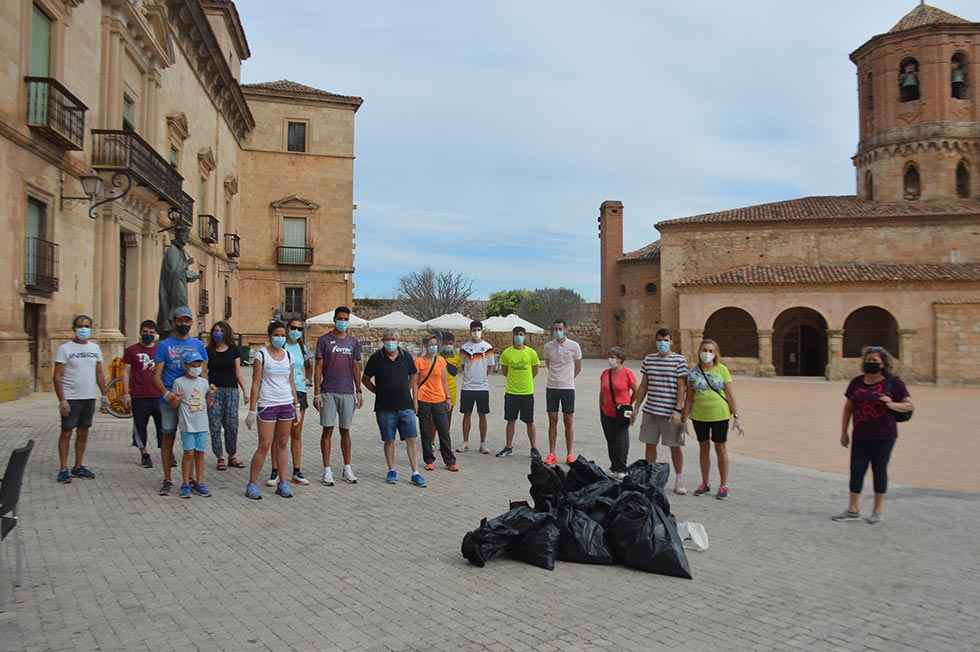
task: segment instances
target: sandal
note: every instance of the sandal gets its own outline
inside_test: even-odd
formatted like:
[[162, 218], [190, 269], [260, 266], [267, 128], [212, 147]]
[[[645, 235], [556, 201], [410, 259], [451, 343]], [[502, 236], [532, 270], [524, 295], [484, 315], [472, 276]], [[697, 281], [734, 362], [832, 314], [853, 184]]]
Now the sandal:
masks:
[[232, 457], [228, 464], [230, 467], [237, 468], [243, 468], [246, 466], [236, 457]]
[[223, 457], [219, 457], [217, 462], [216, 469], [220, 471], [224, 471], [228, 468]]

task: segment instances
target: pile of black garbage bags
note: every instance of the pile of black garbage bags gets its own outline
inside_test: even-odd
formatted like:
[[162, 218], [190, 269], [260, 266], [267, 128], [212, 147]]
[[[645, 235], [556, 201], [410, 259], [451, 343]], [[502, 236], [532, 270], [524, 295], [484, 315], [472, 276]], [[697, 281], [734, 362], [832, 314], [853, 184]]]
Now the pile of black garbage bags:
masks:
[[510, 511], [490, 520], [483, 519], [479, 527], [464, 536], [461, 549], [463, 556], [472, 564], [481, 567], [500, 553], [552, 571], [556, 560], [597, 564], [620, 564], [653, 573], [691, 579], [689, 566], [664, 489], [669, 475], [669, 465], [661, 463], [651, 464], [641, 459], [627, 468], [627, 477], [620, 482], [607, 476], [599, 466], [581, 456], [564, 471], [561, 467], [545, 465], [539, 456], [533, 456], [529, 477], [533, 509], [525, 503], [512, 503]]

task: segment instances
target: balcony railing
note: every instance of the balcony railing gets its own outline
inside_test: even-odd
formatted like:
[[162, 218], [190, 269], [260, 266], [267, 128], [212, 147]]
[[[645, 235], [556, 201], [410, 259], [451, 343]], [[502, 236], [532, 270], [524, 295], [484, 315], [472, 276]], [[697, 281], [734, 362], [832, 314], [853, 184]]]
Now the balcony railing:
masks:
[[205, 315], [209, 314], [209, 293], [207, 289], [201, 288], [199, 291], [199, 298], [198, 315]]
[[176, 205], [179, 209], [181, 213], [183, 223], [189, 226], [189, 227], [193, 225], [193, 221], [194, 201], [192, 197], [185, 192], [181, 191]]
[[[159, 198], [172, 206], [184, 208], [183, 204], [182, 177], [163, 157], [136, 133], [122, 130], [98, 130], [92, 129], [93, 141], [92, 166], [98, 170], [128, 172], [135, 182], [152, 190]], [[185, 214], [185, 220], [192, 219], [192, 212]]]
[[199, 236], [203, 242], [213, 244], [218, 242], [219, 236], [219, 231], [218, 220], [214, 215], [198, 214], [199, 226]]
[[301, 265], [308, 266], [313, 264], [313, 247], [289, 246], [277, 246], [277, 262], [281, 265]]
[[86, 106], [56, 80], [45, 77], [25, 77], [27, 88], [27, 114], [26, 119], [28, 126], [58, 146], [66, 150], [83, 150]]
[[236, 258], [240, 257], [240, 236], [235, 233], [226, 233], [224, 237], [225, 251], [226, 255], [230, 258]]
[[51, 294], [59, 289], [58, 268], [58, 245], [48, 241], [29, 236], [26, 240], [25, 254], [25, 285], [28, 290], [44, 294]]
[[224, 303], [224, 319], [229, 321], [232, 317], [232, 296], [226, 296]]

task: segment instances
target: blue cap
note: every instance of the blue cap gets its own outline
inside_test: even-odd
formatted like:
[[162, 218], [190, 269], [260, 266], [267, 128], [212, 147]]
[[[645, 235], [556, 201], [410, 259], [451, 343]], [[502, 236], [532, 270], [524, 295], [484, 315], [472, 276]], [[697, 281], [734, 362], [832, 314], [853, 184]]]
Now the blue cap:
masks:
[[183, 358], [183, 363], [187, 364], [198, 361], [203, 361], [204, 358], [199, 351], [193, 350], [186, 353]]
[[184, 317], [193, 318], [194, 317], [193, 313], [189, 307], [181, 306], [176, 308], [174, 312], [174, 319], [176, 320], [177, 318]]

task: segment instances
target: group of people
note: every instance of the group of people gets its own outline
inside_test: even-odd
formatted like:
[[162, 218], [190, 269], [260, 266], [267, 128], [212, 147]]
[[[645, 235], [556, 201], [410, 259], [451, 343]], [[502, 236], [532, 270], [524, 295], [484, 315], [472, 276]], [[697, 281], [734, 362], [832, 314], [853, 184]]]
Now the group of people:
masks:
[[[311, 391], [321, 426], [322, 486], [335, 485], [331, 459], [334, 428], [339, 430], [343, 482], [358, 483], [351, 464], [351, 428], [355, 411], [364, 405], [363, 388], [374, 394], [374, 410], [387, 466], [386, 482], [398, 484], [395, 440], [405, 441], [412, 485], [428, 486], [419, 466], [417, 439], [421, 438], [421, 463], [426, 472], [436, 469], [436, 447], [447, 471], [459, 472], [457, 454], [469, 451], [473, 412], [478, 413], [479, 453], [489, 454], [490, 374], [499, 369], [506, 379], [503, 407], [507, 438], [497, 457], [513, 456], [517, 420], [524, 422], [532, 456], [539, 455], [534, 415], [535, 380], [543, 361], [547, 376], [548, 452], [543, 462], [556, 465], [559, 428], [564, 432], [566, 463], [574, 461], [575, 383], [582, 369], [582, 348], [568, 336], [566, 322], [556, 319], [541, 356], [528, 344], [525, 328], [513, 328], [511, 345], [497, 355], [478, 320], [470, 323], [469, 338], [457, 347], [453, 334], [429, 335], [418, 358], [402, 347], [397, 330], [385, 330], [381, 347], [362, 364], [362, 345], [349, 330], [351, 309], [340, 305], [334, 312], [334, 329], [319, 337], [312, 352], [307, 348], [302, 320], [269, 323], [267, 343], [253, 351], [251, 386], [246, 390], [234, 333], [227, 321], [216, 322], [206, 345], [190, 334], [194, 314], [185, 306], [174, 311], [174, 332], [158, 342], [154, 321], [142, 322], [139, 341], [125, 349], [124, 400], [133, 410], [133, 442], [146, 469], [153, 466], [148, 448], [148, 423], [154, 421], [163, 474], [159, 495], [173, 493], [172, 470], [177, 467], [173, 447], [179, 430], [183, 452], [179, 496], [211, 495], [205, 479], [205, 454], [209, 438], [218, 471], [246, 467], [238, 455], [239, 389], [248, 403], [247, 427], [258, 430], [258, 444], [250, 461], [245, 496], [261, 500], [260, 474], [270, 454], [273, 468], [265, 483], [284, 499], [294, 496], [290, 485], [309, 485], [301, 467], [303, 425]], [[727, 443], [730, 428], [744, 435], [730, 373], [714, 340], [701, 341], [693, 367], [674, 348], [669, 328], [656, 331], [655, 350], [643, 358], [640, 380], [625, 364], [627, 356], [622, 347], [613, 347], [599, 379], [600, 422], [607, 444], [611, 474], [625, 478], [630, 442], [629, 428], [638, 421], [646, 462], [656, 463], [658, 443], [669, 448], [675, 475], [673, 492], [685, 495], [683, 450], [690, 420], [699, 445], [700, 481], [693, 495], [710, 494], [711, 446], [717, 457], [719, 482], [715, 498], [728, 498], [729, 461]], [[852, 380], [846, 393], [841, 444], [851, 447], [851, 497], [847, 510], [833, 518], [842, 521], [859, 519], [858, 502], [868, 465], [874, 473], [875, 507], [869, 522], [880, 522], [887, 481], [886, 469], [897, 433], [895, 415], [913, 411], [906, 386], [892, 372], [892, 356], [881, 347], [867, 347], [862, 356], [863, 374]], [[106, 388], [100, 347], [91, 340], [92, 318], [80, 314], [73, 321], [74, 338], [58, 347], [53, 381], [61, 414], [58, 482], [96, 477], [83, 461], [97, 398], [105, 405]], [[462, 443], [454, 448], [450, 429], [456, 405], [462, 415]], [[75, 466], [68, 466], [71, 433], [77, 438]], [[853, 422], [853, 443], [847, 432]]]

